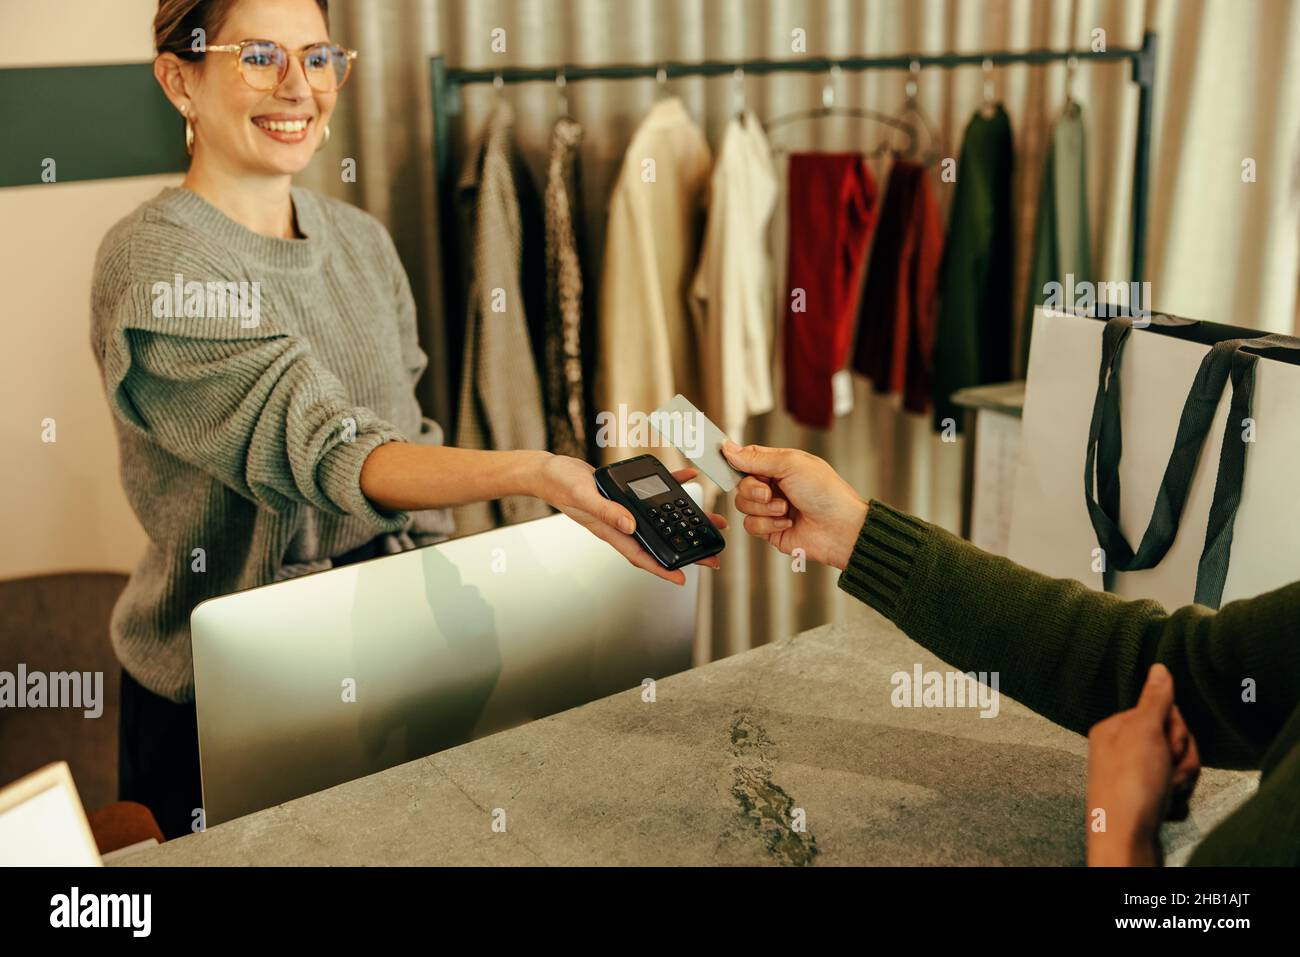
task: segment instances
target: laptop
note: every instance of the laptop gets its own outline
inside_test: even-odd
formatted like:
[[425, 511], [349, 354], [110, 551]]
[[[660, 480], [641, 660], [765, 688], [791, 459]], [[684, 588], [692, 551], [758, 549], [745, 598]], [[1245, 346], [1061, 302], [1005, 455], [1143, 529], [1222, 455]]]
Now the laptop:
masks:
[[[700, 569], [687, 566], [685, 587], [674, 585], [630, 565], [622, 556], [565, 515], [558, 514], [395, 555], [386, 556], [205, 601], [192, 613], [191, 626], [205, 825], [213, 825], [622, 691], [691, 667]], [[691, 482], [685, 488], [698, 503], [702, 488]]]
[[46, 766], [0, 789], [0, 867], [50, 867], [101, 866], [100, 853], [67, 763], [60, 761]]

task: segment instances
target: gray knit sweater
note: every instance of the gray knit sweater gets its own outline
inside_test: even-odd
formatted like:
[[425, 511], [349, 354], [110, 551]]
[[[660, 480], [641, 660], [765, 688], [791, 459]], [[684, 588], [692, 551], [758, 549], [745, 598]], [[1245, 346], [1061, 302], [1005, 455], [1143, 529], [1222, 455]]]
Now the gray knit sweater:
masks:
[[448, 511], [402, 513], [377, 510], [359, 490], [360, 469], [370, 450], [393, 439], [441, 444], [442, 429], [422, 416], [412, 388], [427, 363], [417, 341], [414, 304], [405, 272], [384, 226], [357, 208], [296, 187], [291, 191], [302, 240], [275, 239], [251, 232], [188, 189], [168, 188], [110, 229], [99, 250], [93, 282], [91, 339], [117, 430], [123, 486], [150, 542], [111, 616], [111, 638], [120, 663], [144, 686], [177, 702], [195, 697], [188, 617], [198, 602], [312, 568], [386, 533], [385, 551], [400, 550], [446, 537], [452, 526]]

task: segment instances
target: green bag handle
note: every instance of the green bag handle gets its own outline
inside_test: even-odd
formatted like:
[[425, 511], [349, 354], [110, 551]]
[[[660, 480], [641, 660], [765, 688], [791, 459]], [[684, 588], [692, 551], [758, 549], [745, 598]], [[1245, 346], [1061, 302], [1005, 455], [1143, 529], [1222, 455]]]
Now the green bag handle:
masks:
[[[1119, 373], [1123, 347], [1133, 327], [1133, 317], [1122, 316], [1109, 319], [1103, 332], [1102, 355], [1085, 460], [1085, 497], [1090, 519], [1105, 557], [1103, 580], [1107, 592], [1113, 590], [1116, 572], [1153, 568], [1164, 558], [1176, 535], [1196, 467], [1225, 385], [1230, 382], [1232, 390], [1227, 431], [1221, 449], [1206, 538], [1198, 566], [1194, 601], [1211, 608], [1219, 608], [1229, 565], [1235, 515], [1241, 499], [1247, 442], [1227, 440], [1233, 430], [1251, 415], [1257, 358], [1253, 351], [1300, 350], [1300, 340], [1286, 336], [1269, 335], [1250, 338], [1226, 339], [1216, 342], [1202, 360], [1185, 400], [1174, 442], [1149, 521], [1135, 552], [1119, 528], [1120, 486], [1118, 467], [1122, 449]], [[1170, 330], [1195, 325], [1196, 321], [1167, 316], [1150, 316], [1150, 325]]]

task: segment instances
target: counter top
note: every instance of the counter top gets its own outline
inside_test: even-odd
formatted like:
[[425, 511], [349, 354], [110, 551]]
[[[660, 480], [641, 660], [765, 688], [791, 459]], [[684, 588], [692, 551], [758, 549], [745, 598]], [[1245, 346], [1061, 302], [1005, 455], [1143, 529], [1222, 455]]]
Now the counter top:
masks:
[[[903, 708], [892, 705], [894, 673], [949, 669], [871, 610], [861, 608], [844, 624], [828, 625], [657, 682], [651, 702], [640, 687], [132, 854], [120, 865], [619, 865], [891, 865], [1082, 864], [1084, 857], [1086, 742], [1002, 695], [996, 717], [981, 718], [978, 709]], [[1188, 821], [1164, 829], [1171, 863], [1177, 863], [1213, 824], [1252, 793], [1258, 776], [1243, 772], [1203, 771]], [[801, 810], [805, 828], [791, 828]]]

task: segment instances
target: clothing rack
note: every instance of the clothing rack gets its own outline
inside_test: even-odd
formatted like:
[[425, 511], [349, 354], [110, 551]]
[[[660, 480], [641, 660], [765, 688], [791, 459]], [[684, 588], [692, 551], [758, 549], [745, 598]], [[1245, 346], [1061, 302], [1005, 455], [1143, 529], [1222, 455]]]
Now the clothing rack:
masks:
[[511, 85], [532, 82], [556, 82], [562, 75], [565, 84], [592, 80], [669, 79], [731, 75], [740, 69], [746, 77], [786, 73], [829, 74], [834, 68], [847, 73], [872, 70], [947, 69], [970, 66], [1042, 65], [1061, 62], [1123, 62], [1131, 64], [1130, 80], [1138, 86], [1139, 100], [1133, 174], [1131, 280], [1139, 283], [1144, 275], [1150, 143], [1157, 48], [1157, 34], [1147, 31], [1139, 48], [1111, 48], [1104, 51], [1043, 49], [937, 54], [904, 54], [874, 57], [811, 58], [784, 60], [764, 59], [591, 66], [509, 67], [498, 70], [448, 68], [442, 55], [431, 58], [431, 74], [435, 168], [441, 198], [447, 196], [450, 155], [448, 135], [450, 117], [461, 114], [461, 87], [478, 84]]

